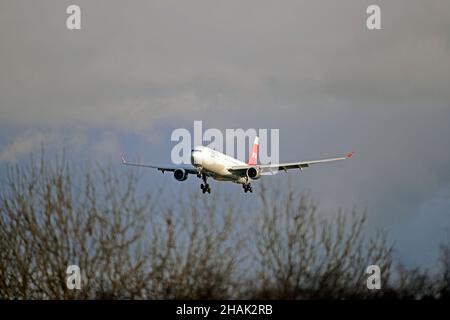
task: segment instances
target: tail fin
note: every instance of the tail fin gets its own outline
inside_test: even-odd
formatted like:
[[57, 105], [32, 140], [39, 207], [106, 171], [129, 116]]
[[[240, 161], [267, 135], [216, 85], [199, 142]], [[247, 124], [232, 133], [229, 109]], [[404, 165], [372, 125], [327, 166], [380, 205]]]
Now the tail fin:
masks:
[[248, 164], [250, 166], [256, 165], [257, 163], [258, 152], [259, 146], [259, 138], [260, 137], [256, 136], [254, 142], [249, 159]]

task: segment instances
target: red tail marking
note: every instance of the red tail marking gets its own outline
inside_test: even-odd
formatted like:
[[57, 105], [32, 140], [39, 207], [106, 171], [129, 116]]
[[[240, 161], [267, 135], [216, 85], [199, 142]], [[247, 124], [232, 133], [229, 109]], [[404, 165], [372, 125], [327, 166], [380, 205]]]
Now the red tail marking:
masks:
[[248, 165], [251, 166], [253, 166], [257, 164], [258, 151], [259, 147], [259, 139], [260, 138], [256, 137], [252, 148], [251, 153], [249, 157]]

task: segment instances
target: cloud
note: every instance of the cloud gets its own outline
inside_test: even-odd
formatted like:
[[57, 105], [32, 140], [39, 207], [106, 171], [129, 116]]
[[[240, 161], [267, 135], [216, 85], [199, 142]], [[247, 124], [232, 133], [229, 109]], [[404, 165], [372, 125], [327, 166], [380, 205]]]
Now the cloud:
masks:
[[9, 145], [0, 149], [0, 162], [5, 162], [14, 163], [16, 162], [25, 156], [29, 156], [30, 153], [38, 151], [42, 146], [51, 144], [55, 137], [39, 132], [35, 132], [33, 133], [29, 133], [17, 136]]
[[407, 111], [419, 102], [431, 109], [446, 104], [450, 97], [447, 85], [450, 81], [450, 67], [449, 22], [442, 13], [450, 10], [448, 1], [435, 1], [432, 6], [419, 1], [397, 2], [381, 1], [383, 30], [370, 32], [365, 29], [366, 1], [351, 1], [347, 3], [283, 1], [275, 6], [269, 1], [230, 2], [221, 6], [205, 1], [182, 4], [163, 1], [150, 3], [137, 1], [124, 7], [121, 1], [80, 1], [84, 19], [82, 31], [69, 31], [64, 28], [65, 2], [45, 1], [38, 4], [10, 2], [4, 5], [0, 27], [1, 40], [4, 47], [0, 64], [3, 76], [0, 82], [2, 121], [12, 121], [29, 125], [79, 122], [91, 126], [111, 126], [128, 131], [146, 132], [161, 122], [201, 116], [206, 120], [229, 115], [251, 116], [253, 112], [274, 113], [274, 108], [288, 113], [293, 112], [301, 105], [303, 114], [322, 113], [311, 105], [319, 105], [325, 108], [337, 108], [339, 101], [360, 109], [367, 103], [377, 103], [378, 108], [403, 108]]
[[44, 130], [40, 129], [30, 130], [15, 136], [11, 141], [7, 142], [0, 149], [0, 163], [15, 163], [28, 157], [31, 153], [38, 154], [42, 151], [48, 156], [65, 153], [71, 158], [79, 159], [81, 158], [96, 162], [100, 162], [113, 159], [118, 159], [123, 151], [120, 143], [120, 139], [114, 132], [102, 130], [97, 132], [81, 127], [64, 130], [60, 128], [55, 130]]

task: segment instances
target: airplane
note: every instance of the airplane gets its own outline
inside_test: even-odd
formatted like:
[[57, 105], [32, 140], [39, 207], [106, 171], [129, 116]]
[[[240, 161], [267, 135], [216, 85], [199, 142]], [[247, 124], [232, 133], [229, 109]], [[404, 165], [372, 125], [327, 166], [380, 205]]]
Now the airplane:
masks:
[[257, 136], [254, 141], [248, 162], [246, 163], [225, 154], [204, 146], [196, 146], [191, 151], [191, 165], [165, 166], [159, 166], [147, 164], [128, 162], [122, 155], [122, 164], [129, 166], [144, 167], [156, 169], [162, 172], [173, 172], [175, 179], [179, 181], [185, 181], [189, 174], [194, 174], [204, 182], [200, 186], [203, 194], [212, 192], [207, 180], [210, 177], [218, 181], [230, 181], [242, 185], [245, 193], [253, 191], [250, 182], [259, 179], [264, 175], [270, 175], [282, 170], [286, 172], [291, 169], [298, 169], [301, 171], [311, 165], [316, 164], [338, 161], [352, 158], [353, 153], [349, 153], [342, 157], [332, 158], [318, 160], [273, 164], [257, 164], [258, 151], [259, 147], [259, 139]]

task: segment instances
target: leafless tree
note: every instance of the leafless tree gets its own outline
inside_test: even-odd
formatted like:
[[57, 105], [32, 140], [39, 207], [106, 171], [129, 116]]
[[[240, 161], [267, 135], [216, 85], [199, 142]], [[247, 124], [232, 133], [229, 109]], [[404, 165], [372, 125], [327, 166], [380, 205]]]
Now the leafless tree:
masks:
[[439, 259], [440, 265], [440, 269], [437, 288], [439, 298], [450, 299], [450, 243], [447, 241], [441, 245], [440, 250], [440, 255]]
[[388, 244], [385, 234], [380, 232], [373, 237], [368, 238], [364, 233], [365, 214], [359, 215], [354, 211], [349, 217], [340, 211], [334, 216], [321, 218], [317, 211], [317, 206], [308, 195], [295, 193], [292, 188], [285, 194], [277, 192], [270, 192], [262, 184], [261, 198], [260, 220], [255, 240], [257, 252], [255, 256], [257, 263], [255, 269], [259, 271], [260, 285], [259, 290], [261, 297], [297, 299], [322, 298], [331, 298], [362, 297], [368, 293], [366, 282], [367, 277], [366, 270], [367, 266], [374, 264], [379, 266], [383, 275], [382, 281], [387, 284], [390, 274], [392, 245]]
[[177, 198], [175, 206], [170, 206], [162, 209], [163, 214], [151, 218], [152, 237], [150, 248], [152, 278], [149, 286], [150, 291], [148, 296], [153, 298], [186, 299], [222, 299], [227, 298], [235, 294], [235, 283], [239, 281], [235, 271], [240, 259], [238, 253], [241, 244], [235, 223], [237, 218], [235, 212], [231, 206], [217, 207], [217, 197], [198, 199], [198, 195], [192, 195], [187, 199]]
[[[425, 270], [418, 268], [407, 268], [400, 263], [393, 267], [392, 246], [384, 232], [367, 233], [365, 213], [337, 211], [326, 215], [318, 211], [317, 205], [308, 194], [295, 192], [292, 187], [270, 190], [260, 183], [258, 192], [259, 204], [245, 209], [228, 200], [233, 195], [225, 194], [198, 195], [195, 191], [168, 195], [167, 190], [149, 190], [139, 183], [140, 171], [118, 169], [114, 165], [73, 167], [63, 158], [48, 161], [42, 155], [39, 161], [32, 157], [28, 163], [8, 167], [0, 185], [0, 299], [235, 299], [248, 298], [309, 299], [332, 298], [340, 299], [389, 298], [394, 299], [449, 298], [450, 283], [450, 252], [448, 244], [441, 247], [439, 272], [433, 277]], [[69, 265], [79, 265], [83, 283], [81, 290], [68, 290], [66, 283], [67, 277], [66, 270]], [[382, 290], [367, 290], [368, 265], [378, 265], [381, 269]]]
[[[237, 241], [230, 241], [234, 210], [225, 210], [221, 214], [206, 201], [200, 212], [195, 205], [182, 204], [177, 208], [159, 207], [150, 193], [137, 192], [138, 176], [135, 171], [118, 172], [110, 165], [105, 168], [99, 166], [94, 169], [71, 170], [64, 159], [47, 162], [42, 158], [40, 162], [32, 158], [28, 165], [9, 166], [0, 194], [0, 297], [12, 299], [121, 298], [171, 298], [224, 297], [228, 295], [234, 266]], [[66, 285], [66, 268], [73, 264], [80, 266], [82, 277], [82, 290], [69, 290]]]

